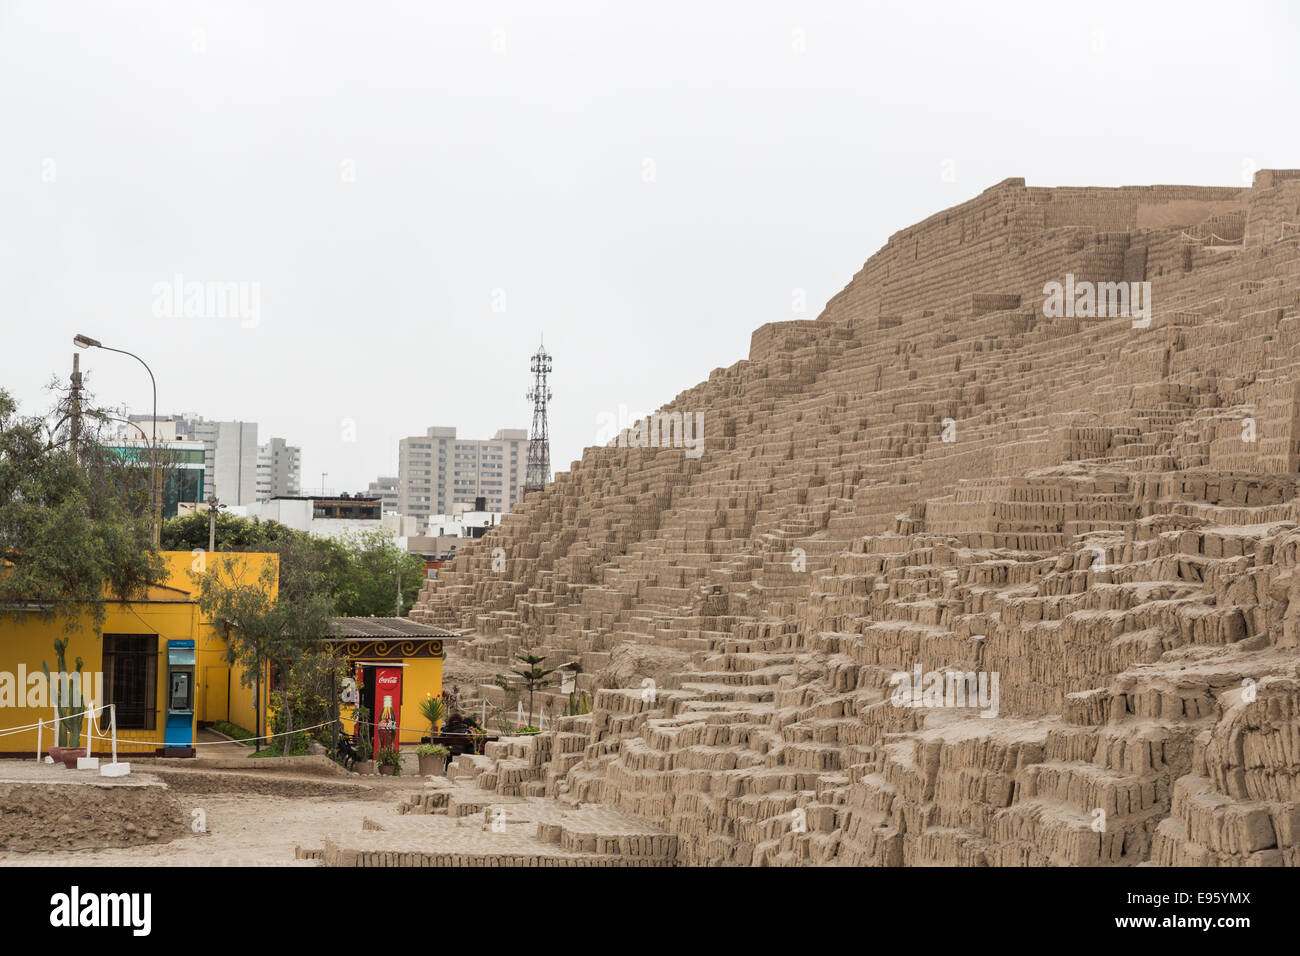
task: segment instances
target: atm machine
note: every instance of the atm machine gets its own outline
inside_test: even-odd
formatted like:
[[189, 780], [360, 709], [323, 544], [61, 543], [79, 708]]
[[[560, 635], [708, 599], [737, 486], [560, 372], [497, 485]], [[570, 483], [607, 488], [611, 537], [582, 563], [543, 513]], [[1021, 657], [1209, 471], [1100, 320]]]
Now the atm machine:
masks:
[[164, 745], [166, 755], [180, 756], [171, 751], [182, 751], [185, 756], [194, 755], [194, 706], [195, 644], [194, 640], [169, 640], [167, 650], [166, 711]]

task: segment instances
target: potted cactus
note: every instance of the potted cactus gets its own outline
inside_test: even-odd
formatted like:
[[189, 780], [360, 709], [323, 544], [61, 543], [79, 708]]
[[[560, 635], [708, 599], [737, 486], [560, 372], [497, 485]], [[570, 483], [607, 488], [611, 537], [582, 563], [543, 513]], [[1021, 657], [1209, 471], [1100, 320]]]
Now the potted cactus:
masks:
[[421, 776], [436, 775], [445, 775], [450, 751], [446, 746], [440, 745], [421, 744], [416, 750], [419, 763], [419, 772]]
[[[54, 697], [55, 710], [59, 718], [57, 739], [48, 754], [56, 763], [61, 762], [70, 769], [76, 769], [78, 757], [89, 756], [86, 748], [80, 745], [85, 706], [84, 702], [68, 700], [63, 700], [58, 688], [67, 687], [73, 681], [65, 679], [52, 679], [47, 661], [42, 660], [42, 670]], [[62, 678], [69, 675], [66, 662], [66, 652], [69, 642], [68, 637], [54, 640], [58, 675]], [[75, 660], [76, 676], [76, 688], [81, 686], [80, 676], [85, 662], [79, 657]]]

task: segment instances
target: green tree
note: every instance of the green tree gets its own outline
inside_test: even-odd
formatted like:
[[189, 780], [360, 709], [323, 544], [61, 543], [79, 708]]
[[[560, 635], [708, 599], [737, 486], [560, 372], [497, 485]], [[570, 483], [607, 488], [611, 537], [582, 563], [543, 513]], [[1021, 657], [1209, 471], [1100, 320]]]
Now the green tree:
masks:
[[165, 579], [165, 567], [152, 542], [148, 468], [126, 461], [105, 447], [102, 438], [112, 417], [101, 411], [86, 408], [78, 390], [59, 401], [50, 417], [21, 417], [17, 404], [5, 390], [0, 392], [0, 616], [23, 617], [29, 613], [62, 617], [67, 631], [75, 632], [88, 612], [96, 634], [103, 625], [105, 595], [129, 601]]
[[[303, 734], [329, 746], [331, 754], [337, 754], [338, 744], [337, 734], [339, 711], [339, 686], [341, 678], [349, 672], [348, 660], [341, 650], [330, 644], [323, 644], [309, 650], [281, 667], [282, 685], [271, 695], [277, 711], [276, 727], [304, 727], [317, 728]], [[284, 755], [291, 755], [294, 735], [285, 734]]]
[[[302, 538], [288, 537], [280, 543], [278, 567], [269, 563], [256, 575], [230, 557], [217, 556], [198, 579], [199, 589], [198, 602], [205, 615], [219, 624], [227, 640], [226, 660], [240, 668], [242, 684], [255, 687], [258, 700], [262, 676], [271, 662], [291, 662], [323, 646], [324, 639], [332, 635], [330, 619], [334, 612], [334, 602], [327, 590], [327, 564], [324, 554]], [[256, 731], [261, 737], [261, 716], [259, 712]]]
[[337, 592], [339, 614], [346, 616], [399, 616], [397, 604], [398, 585], [400, 580], [402, 602], [400, 614], [406, 614], [415, 601], [426, 576], [426, 565], [423, 559], [397, 546], [393, 538], [381, 531], [376, 530], [353, 536], [342, 545], [345, 551], [344, 571]]
[[[274, 550], [271, 545], [290, 537], [302, 533], [278, 522], [244, 518], [221, 510], [217, 512], [215, 542], [217, 551], [261, 551]], [[162, 523], [162, 550], [173, 551], [207, 550], [209, 542], [209, 514], [196, 512], [171, 518]]]

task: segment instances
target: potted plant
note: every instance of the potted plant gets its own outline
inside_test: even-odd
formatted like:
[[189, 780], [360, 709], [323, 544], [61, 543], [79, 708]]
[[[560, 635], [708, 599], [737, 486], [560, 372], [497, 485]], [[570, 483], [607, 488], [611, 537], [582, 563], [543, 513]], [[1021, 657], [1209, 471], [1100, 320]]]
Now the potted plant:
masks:
[[394, 748], [385, 748], [378, 753], [378, 763], [380, 775], [400, 775], [401, 771], [401, 754]]
[[[74, 709], [73, 701], [67, 701], [62, 704], [56, 699], [55, 708], [58, 718], [58, 731], [57, 738], [49, 750], [49, 755], [56, 763], [61, 762], [69, 769], [77, 769], [77, 758], [89, 755], [88, 749], [80, 745], [85, 707], [78, 699], [79, 709]], [[54, 640], [54, 646], [59, 677], [68, 675], [66, 652], [69, 642], [68, 638]], [[51, 679], [48, 662], [42, 661], [42, 670], [49, 687], [57, 686]], [[84, 662], [79, 656], [75, 661], [76, 671], [76, 686], [80, 687], [80, 678]]]
[[69, 747], [51, 746], [48, 752], [52, 760], [56, 763], [63, 763], [68, 769], [77, 769], [77, 759], [88, 755], [85, 747]]
[[434, 775], [445, 775], [450, 751], [446, 746], [438, 745], [421, 744], [416, 750], [419, 763], [419, 772], [421, 776]]
[[484, 751], [488, 735], [487, 731], [477, 727], [471, 727], [470, 732], [475, 754], [482, 755]]
[[420, 701], [421, 714], [431, 727], [430, 742], [438, 735], [439, 727], [446, 715], [446, 708], [444, 699], [442, 695], [435, 696], [427, 693], [425, 698]]

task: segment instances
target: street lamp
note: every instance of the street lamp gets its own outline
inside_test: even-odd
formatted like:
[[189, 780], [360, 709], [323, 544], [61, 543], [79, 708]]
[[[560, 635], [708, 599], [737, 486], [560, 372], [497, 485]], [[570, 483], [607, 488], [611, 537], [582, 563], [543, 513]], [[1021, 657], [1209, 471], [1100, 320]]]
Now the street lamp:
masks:
[[151, 510], [153, 514], [153, 543], [155, 548], [160, 547], [161, 515], [161, 497], [158, 491], [159, 478], [157, 452], [157, 397], [156, 382], [153, 372], [146, 362], [137, 355], [127, 351], [106, 346], [96, 339], [79, 333], [73, 339], [75, 346], [84, 349], [97, 348], [129, 356], [137, 360], [144, 366], [150, 377], [153, 394], [153, 405], [151, 451], [153, 459], [153, 473], [151, 477]]
[[215, 491], [211, 492], [207, 501], [209, 514], [209, 543], [208, 552], [215, 552], [215, 541], [216, 519], [219, 509], [226, 509], [227, 505], [218, 501]]

